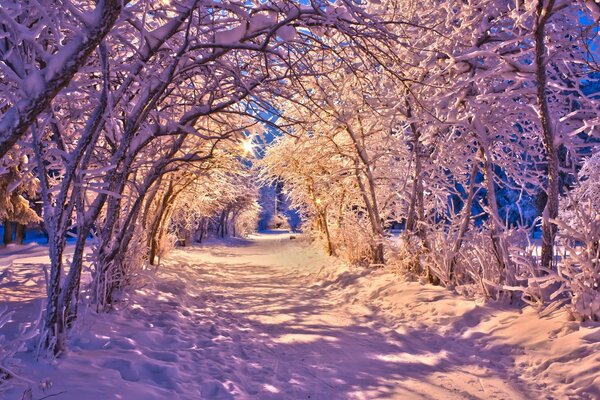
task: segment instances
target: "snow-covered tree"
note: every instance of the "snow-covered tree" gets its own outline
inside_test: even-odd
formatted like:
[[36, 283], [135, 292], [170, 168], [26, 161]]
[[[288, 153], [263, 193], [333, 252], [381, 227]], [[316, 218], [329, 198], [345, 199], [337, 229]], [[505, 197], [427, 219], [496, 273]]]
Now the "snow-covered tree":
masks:
[[[305, 5], [290, 1], [268, 4], [233, 1], [224, 3], [207, 1], [156, 2], [143, 0], [129, 3], [121, 10], [122, 3], [106, 0], [92, 7], [82, 3], [60, 2], [66, 11], [42, 14], [46, 7], [32, 3], [10, 3], [3, 9], [4, 34], [1, 45], [2, 89], [6, 95], [0, 122], [0, 148], [2, 156], [19, 138], [33, 148], [43, 205], [44, 223], [49, 235], [51, 267], [45, 324], [40, 345], [58, 355], [63, 349], [66, 332], [77, 316], [84, 249], [88, 236], [94, 231], [97, 242], [93, 256], [95, 292], [91, 298], [105, 305], [110, 303], [111, 292], [130, 279], [126, 276], [142, 259], [139, 249], [145, 248], [136, 234], [144, 208], [169, 180], [168, 176], [180, 170], [183, 165], [200, 163], [214, 157], [213, 151], [244, 130], [257, 129], [256, 122], [274, 97], [285, 95], [285, 78], [315, 73], [305, 68], [309, 54], [330, 51], [312, 31], [325, 28], [346, 44], [368, 39], [384, 45], [388, 37], [377, 16], [366, 12], [365, 6], [348, 1], [329, 5], [318, 3]], [[77, 232], [75, 251], [65, 277], [63, 256], [66, 232], [71, 229]], [[383, 53], [379, 48], [364, 49], [364, 53]], [[40, 35], [27, 35], [33, 26]], [[245, 203], [240, 198], [232, 203]]]
[[[35, 200], [39, 186], [39, 182], [35, 176], [31, 171], [31, 167], [28, 156], [21, 151], [23, 150], [17, 147], [10, 150], [7, 154], [1, 161], [3, 165], [0, 168], [0, 221], [4, 221], [5, 237], [5, 243], [10, 241], [12, 235], [11, 224], [16, 223], [20, 225], [26, 225], [40, 222], [41, 218], [32, 207], [31, 200]], [[17, 238], [17, 242], [23, 238]]]
[[[402, 239], [414, 272], [423, 273], [431, 283], [480, 285], [487, 295], [517, 288], [516, 282], [534, 278], [555, 268], [554, 248], [561, 198], [579, 170], [582, 156], [597, 154], [598, 99], [589, 90], [594, 63], [585, 34], [584, 16], [598, 24], [599, 9], [595, 1], [513, 0], [355, 2], [350, 0], [301, 2], [286, 0], [276, 2], [189, 0], [155, 2], [150, 0], [81, 2], [57, 0], [26, 2], [8, 0], [0, 9], [0, 218], [28, 223], [38, 218], [27, 201], [40, 193], [51, 261], [47, 308], [39, 347], [57, 355], [65, 349], [66, 334], [77, 316], [86, 243], [93, 236], [92, 266], [93, 280], [88, 297], [99, 310], [110, 309], [122, 289], [133, 283], [146, 264], [155, 264], [176, 239], [185, 244], [196, 234], [201, 240], [210, 229], [222, 236], [248, 233], [258, 218], [257, 190], [240, 143], [246, 136], [279, 129], [287, 135], [276, 140], [259, 163], [262, 183], [283, 182], [283, 191], [314, 232], [322, 237], [330, 254], [381, 266], [391, 257], [386, 252], [386, 229], [391, 225], [403, 227]], [[542, 253], [525, 272], [516, 260], [524, 250], [513, 245], [514, 226], [503, 213], [501, 196], [516, 200], [512, 211], [520, 214], [521, 199], [541, 193]], [[571, 197], [584, 199], [585, 186], [595, 161], [588, 161]], [[63, 257], [68, 230], [76, 232], [74, 255], [68, 262]]]
[[0, 159], [13, 145], [26, 134], [39, 115], [44, 112], [61, 89], [68, 85], [71, 80], [114, 25], [121, 12], [122, 4], [121, 0], [99, 0], [93, 7], [88, 3], [75, 4], [68, 0], [24, 3], [20, 1], [4, 1], [0, 10], [0, 33], [2, 37], [0, 44], [0, 91], [3, 95], [0, 105]]
[[596, 152], [593, 156], [586, 160], [578, 175], [578, 181], [574, 189], [569, 192], [562, 204], [561, 212], [556, 222], [559, 228], [559, 241], [564, 247], [563, 261], [559, 267], [558, 275], [554, 277], [561, 286], [554, 295], [561, 300], [560, 294], [566, 294], [571, 301], [571, 308], [576, 317], [583, 320], [600, 320], [600, 192], [600, 152]]

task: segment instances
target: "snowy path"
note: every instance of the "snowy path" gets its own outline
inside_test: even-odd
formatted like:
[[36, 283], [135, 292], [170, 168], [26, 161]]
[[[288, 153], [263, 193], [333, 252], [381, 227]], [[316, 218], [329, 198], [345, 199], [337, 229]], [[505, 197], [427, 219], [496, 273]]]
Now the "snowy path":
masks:
[[[154, 279], [133, 294], [121, 311], [99, 316], [89, 312], [81, 317], [78, 331], [71, 340], [71, 352], [56, 366], [30, 363], [24, 356], [24, 369], [34, 381], [49, 379], [54, 383], [50, 391], [34, 390], [34, 399], [57, 393], [56, 399], [292, 399], [477, 399], [596, 398], [600, 329], [580, 328], [554, 320], [541, 321], [535, 315], [497, 306], [480, 307], [441, 288], [400, 281], [396, 275], [376, 272], [363, 277], [365, 270], [349, 268], [301, 240], [291, 240], [287, 234], [271, 234], [174, 251]], [[6, 399], [20, 399], [23, 388], [8, 390]], [[571, 397], [586, 384], [588, 396]], [[562, 327], [560, 333], [551, 327]]]
[[[151, 349], [143, 352], [177, 368], [178, 382], [158, 382], [163, 386], [184, 389], [186, 393], [201, 392], [203, 398], [230, 398], [230, 393], [236, 398], [278, 399], [421, 398], [462, 398], [509, 399], [528, 398], [517, 387], [518, 379], [507, 372], [513, 368], [511, 359], [498, 359], [498, 353], [484, 351], [473, 343], [455, 343], [428, 331], [395, 332], [364, 305], [348, 303], [336, 285], [315, 285], [315, 270], [331, 260], [297, 242], [290, 241], [288, 235], [265, 235], [246, 241], [235, 241], [226, 246], [221, 245], [175, 252], [163, 273], [171, 279], [158, 284], [161, 311], [137, 309], [135, 316], [162, 330], [156, 348], [161, 350], [160, 355]], [[123, 377], [132, 371], [123, 371], [122, 364], [117, 360], [106, 365], [120, 369]], [[137, 342], [149, 342], [146, 337], [138, 338]], [[190, 367], [190, 371], [182, 371], [184, 365]], [[493, 363], [493, 370], [485, 367]]]

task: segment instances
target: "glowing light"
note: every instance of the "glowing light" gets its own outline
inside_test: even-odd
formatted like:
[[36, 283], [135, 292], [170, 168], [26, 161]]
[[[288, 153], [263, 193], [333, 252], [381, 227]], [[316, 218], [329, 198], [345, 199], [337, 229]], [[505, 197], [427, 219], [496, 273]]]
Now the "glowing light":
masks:
[[323, 202], [322, 201], [320, 198], [316, 198], [316, 204], [319, 205]]
[[254, 152], [254, 147], [253, 138], [251, 137], [246, 140], [242, 141], [242, 148], [244, 152], [244, 155], [246, 155]]

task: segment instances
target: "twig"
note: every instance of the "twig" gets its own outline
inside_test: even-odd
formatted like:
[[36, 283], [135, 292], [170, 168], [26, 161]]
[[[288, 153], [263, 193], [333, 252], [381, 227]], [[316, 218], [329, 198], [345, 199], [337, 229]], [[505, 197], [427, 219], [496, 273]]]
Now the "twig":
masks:
[[4, 366], [0, 365], [0, 372], [2, 372], [7, 375], [9, 379], [12, 378], [16, 378], [14, 379], [20, 380], [29, 384], [31, 384], [35, 385], [35, 382], [29, 379], [22, 377], [15, 373], [10, 369]]
[[60, 395], [61, 394], [66, 393], [66, 391], [62, 391], [54, 394], [47, 395], [38, 399], [39, 400], [41, 400], [56, 396]]

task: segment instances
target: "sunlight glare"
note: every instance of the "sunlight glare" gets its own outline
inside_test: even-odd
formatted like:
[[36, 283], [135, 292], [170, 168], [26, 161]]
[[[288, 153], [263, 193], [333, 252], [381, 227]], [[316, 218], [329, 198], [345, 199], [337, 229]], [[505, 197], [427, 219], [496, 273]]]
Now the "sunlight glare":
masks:
[[375, 355], [375, 359], [376, 358], [383, 361], [397, 363], [401, 363], [422, 364], [430, 366], [435, 366], [441, 361], [447, 358], [447, 352], [443, 350], [439, 353], [412, 354], [408, 353], [384, 354]]
[[276, 387], [270, 384], [265, 384], [263, 385], [265, 389], [265, 390], [271, 393], [278, 394], [276, 393], [280, 393], [280, 390]]
[[281, 335], [273, 340], [276, 343], [309, 343], [321, 341], [332, 342], [340, 340], [336, 337], [316, 334], [285, 334]]
[[254, 138], [250, 137], [247, 139], [242, 141], [242, 149], [244, 153], [244, 155], [253, 154], [254, 152], [254, 146], [253, 139]]

